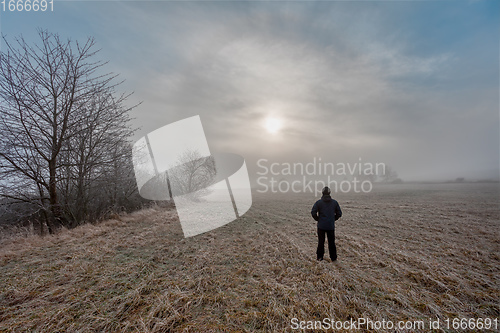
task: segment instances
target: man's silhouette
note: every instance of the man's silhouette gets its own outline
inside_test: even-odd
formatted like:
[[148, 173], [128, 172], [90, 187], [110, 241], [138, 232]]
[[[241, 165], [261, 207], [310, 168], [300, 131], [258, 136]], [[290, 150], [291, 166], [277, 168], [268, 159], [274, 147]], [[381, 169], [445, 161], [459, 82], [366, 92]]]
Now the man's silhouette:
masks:
[[331, 191], [329, 187], [324, 187], [322, 191], [322, 198], [315, 203], [311, 211], [311, 215], [317, 222], [318, 243], [317, 252], [317, 260], [323, 260], [324, 251], [325, 233], [328, 237], [329, 254], [333, 263], [337, 258], [335, 239], [335, 221], [339, 219], [342, 215], [340, 207], [336, 200], [332, 199], [330, 195]]

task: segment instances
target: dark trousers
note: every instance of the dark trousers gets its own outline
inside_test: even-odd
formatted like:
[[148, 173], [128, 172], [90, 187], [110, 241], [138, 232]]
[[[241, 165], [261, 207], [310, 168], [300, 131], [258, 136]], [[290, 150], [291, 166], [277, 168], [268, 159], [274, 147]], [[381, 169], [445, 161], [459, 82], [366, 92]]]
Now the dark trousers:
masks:
[[318, 242], [317, 255], [317, 259], [323, 259], [324, 253], [325, 234], [326, 234], [328, 238], [328, 242], [329, 254], [332, 261], [336, 260], [337, 258], [337, 254], [335, 242], [335, 231], [333, 230], [323, 230], [318, 228], [317, 230], [318, 234]]

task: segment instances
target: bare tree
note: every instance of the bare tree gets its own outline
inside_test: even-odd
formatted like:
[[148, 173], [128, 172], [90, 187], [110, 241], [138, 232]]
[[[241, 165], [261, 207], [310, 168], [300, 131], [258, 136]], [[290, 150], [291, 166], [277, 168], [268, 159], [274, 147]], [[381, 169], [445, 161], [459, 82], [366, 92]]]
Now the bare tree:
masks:
[[177, 166], [176, 166], [168, 171], [168, 176], [173, 196], [184, 195], [188, 198], [195, 201], [199, 200], [204, 196], [208, 195], [210, 191], [207, 187], [213, 184], [217, 172], [214, 158], [212, 156], [206, 157], [202, 157], [198, 151], [194, 150], [187, 150], [178, 157]]
[[403, 181], [399, 178], [398, 177], [398, 173], [391, 167], [387, 165], [385, 168], [385, 173], [382, 175], [380, 175], [382, 182], [389, 183], [400, 183]]
[[[116, 157], [124, 154], [124, 142], [131, 132], [128, 126], [128, 109], [122, 105], [127, 96], [115, 97], [114, 75], [98, 73], [104, 63], [95, 60], [94, 41], [91, 37], [83, 43], [61, 40], [59, 36], [45, 31], [38, 31], [42, 43], [31, 46], [22, 37], [15, 40], [16, 46], [4, 39], [7, 46], [0, 56], [0, 129], [2, 136], [0, 147], [0, 174], [4, 180], [0, 186], [0, 195], [14, 200], [36, 203], [45, 214], [48, 231], [52, 234], [59, 225], [70, 226], [69, 218], [77, 222], [85, 218], [85, 202], [90, 194], [88, 190], [96, 180], [105, 178], [116, 161]], [[72, 210], [62, 206], [62, 202], [68, 206], [84, 207], [71, 217]], [[60, 194], [65, 195], [61, 201]]]
[[[101, 94], [96, 96], [86, 108], [86, 117], [76, 125], [75, 134], [64, 144], [62, 159], [63, 173], [61, 180], [60, 189], [66, 199], [67, 210], [71, 214], [73, 221], [94, 220], [107, 205], [117, 206], [118, 195], [120, 182], [125, 179], [129, 180], [129, 174], [133, 171], [129, 161], [131, 157], [131, 149], [128, 139], [133, 131], [126, 126], [129, 120], [128, 109], [121, 106], [124, 96], [116, 99], [110, 94], [105, 95]], [[109, 197], [103, 198], [104, 193], [109, 193]]]

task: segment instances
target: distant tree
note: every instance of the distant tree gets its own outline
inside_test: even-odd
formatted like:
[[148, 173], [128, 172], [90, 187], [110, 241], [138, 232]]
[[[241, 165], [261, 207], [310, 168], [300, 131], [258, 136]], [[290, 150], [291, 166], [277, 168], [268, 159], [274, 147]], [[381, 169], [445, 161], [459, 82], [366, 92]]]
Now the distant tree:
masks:
[[386, 165], [385, 169], [385, 173], [382, 175], [380, 175], [381, 181], [387, 183], [401, 183], [402, 181], [399, 177], [398, 179], [398, 174], [393, 168], [388, 165]]
[[376, 182], [377, 180], [377, 175], [373, 173], [374, 174], [367, 174], [361, 173], [358, 175], [356, 175], [356, 178], [360, 181], [368, 181], [372, 183]]
[[204, 196], [208, 195], [210, 191], [207, 187], [213, 184], [217, 172], [214, 158], [212, 156], [206, 157], [202, 157], [198, 151], [188, 150], [181, 154], [176, 162], [176, 166], [169, 170], [168, 173], [169, 182], [172, 187], [172, 192], [174, 196], [179, 195], [184, 195], [188, 198], [195, 201], [199, 200]]
[[94, 41], [91, 37], [83, 43], [62, 40], [58, 35], [39, 30], [41, 43], [31, 46], [22, 37], [16, 39], [15, 46], [4, 38], [7, 50], [0, 54], [0, 130], [2, 134], [0, 145], [0, 175], [3, 181], [0, 185], [0, 196], [23, 202], [35, 203], [41, 210], [48, 230], [51, 234], [61, 225], [68, 226], [86, 219], [89, 201], [96, 188], [109, 185], [110, 175], [119, 163], [123, 163], [123, 157], [130, 148], [125, 142], [132, 132], [129, 127], [128, 109], [122, 105], [127, 95], [115, 96], [114, 75], [97, 73], [105, 63], [95, 60]]

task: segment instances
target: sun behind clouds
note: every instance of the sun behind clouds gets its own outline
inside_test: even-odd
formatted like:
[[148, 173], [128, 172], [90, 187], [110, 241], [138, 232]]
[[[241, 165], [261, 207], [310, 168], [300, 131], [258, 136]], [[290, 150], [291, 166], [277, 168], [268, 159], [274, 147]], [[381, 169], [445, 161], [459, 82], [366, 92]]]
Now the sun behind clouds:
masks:
[[282, 120], [274, 117], [268, 117], [266, 120], [264, 125], [266, 129], [269, 133], [274, 134], [278, 133], [281, 130], [282, 126]]

